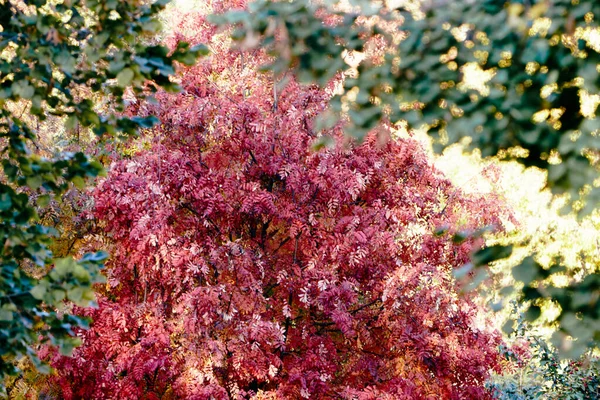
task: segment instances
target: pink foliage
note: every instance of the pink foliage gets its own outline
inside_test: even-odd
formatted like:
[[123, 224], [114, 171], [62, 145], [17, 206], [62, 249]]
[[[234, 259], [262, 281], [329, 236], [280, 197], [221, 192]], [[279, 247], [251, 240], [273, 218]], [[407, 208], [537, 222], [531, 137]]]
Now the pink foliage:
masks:
[[486, 398], [483, 382], [498, 362], [498, 335], [475, 327], [476, 306], [458, 294], [450, 271], [465, 264], [476, 244], [468, 241], [460, 245], [434, 233], [441, 225], [466, 230], [499, 223], [492, 215], [501, 208], [494, 202], [465, 197], [433, 168], [417, 142], [406, 138], [381, 143], [372, 135], [361, 145], [342, 143], [339, 127], [329, 133], [339, 139], [337, 147], [313, 152], [313, 120], [326, 106], [328, 91], [291, 82], [274, 99], [272, 77], [255, 72], [264, 56], [230, 51], [214, 31], [199, 30], [198, 37], [211, 44], [216, 53], [197, 66], [181, 72], [182, 94], [159, 94], [159, 104], [138, 106], [136, 113], [155, 113], [161, 120], [152, 149], [113, 165], [108, 178], [95, 189], [95, 214], [115, 246], [107, 267], [108, 285], [99, 295], [99, 308], [82, 310], [95, 320], [90, 330], [82, 332], [83, 344], [72, 357], [53, 357], [63, 398], [146, 398], [227, 399], [250, 398], [443, 399]]

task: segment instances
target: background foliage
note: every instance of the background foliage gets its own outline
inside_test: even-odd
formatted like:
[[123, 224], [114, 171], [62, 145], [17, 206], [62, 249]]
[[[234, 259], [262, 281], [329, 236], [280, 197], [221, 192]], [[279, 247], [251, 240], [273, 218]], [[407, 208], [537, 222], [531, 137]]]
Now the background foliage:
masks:
[[561, 360], [555, 349], [542, 335], [536, 334], [534, 329], [526, 322], [523, 314], [518, 312], [518, 308], [513, 304], [511, 316], [515, 321], [516, 328], [510, 336], [508, 347], [502, 346], [501, 350], [506, 360], [507, 365], [502, 375], [493, 375], [488, 384], [496, 399], [503, 400], [513, 399], [517, 400], [542, 399], [590, 400], [600, 398], [600, 364], [597, 353], [589, 352], [574, 360]]
[[[319, 2], [297, 1], [291, 3], [264, 1], [252, 2], [247, 12], [232, 11], [214, 19], [218, 24], [234, 24], [238, 29], [233, 35], [243, 48], [266, 47], [274, 57], [274, 62], [264, 67], [280, 74], [290, 67], [302, 81], [328, 82], [342, 74], [342, 82], [331, 102], [332, 113], [322, 115], [322, 126], [327, 126], [342, 117], [347, 123], [345, 130], [359, 139], [383, 121], [415, 127], [425, 123], [428, 131], [442, 146], [462, 140], [469, 146], [481, 150], [482, 154], [514, 159], [526, 166], [536, 166], [548, 172], [547, 185], [555, 193], [565, 193], [571, 195], [571, 206], [585, 214], [594, 213], [599, 200], [598, 161], [599, 148], [597, 108], [600, 97], [598, 22], [600, 4], [593, 0], [558, 0], [530, 2], [488, 0], [477, 2], [461, 1], [420, 9], [411, 2]], [[534, 254], [514, 268], [514, 277], [524, 284], [521, 297], [524, 301], [550, 299], [560, 306], [561, 333], [555, 335], [555, 342], [566, 354], [575, 355], [590, 346], [597, 346], [600, 335], [600, 276], [596, 267], [585, 275], [559, 287], [546, 278], [565, 269], [560, 258], [550, 265], [542, 265]], [[506, 248], [497, 247], [489, 251], [491, 258], [503, 258]], [[540, 312], [534, 303], [528, 316], [535, 318]], [[571, 342], [568, 336], [580, 339]]]
[[[141, 39], [157, 33], [161, 27], [154, 16], [166, 3], [161, 1], [145, 4], [139, 1], [40, 1], [1, 0], [0, 5], [0, 140], [2, 144], [2, 173], [0, 185], [0, 240], [3, 244], [1, 249], [0, 312], [0, 377], [18, 372], [16, 360], [27, 355], [40, 370], [47, 370], [38, 360], [34, 346], [41, 341], [58, 347], [67, 355], [80, 340], [74, 336], [74, 327], [87, 326], [85, 320], [66, 311], [64, 300], [87, 306], [94, 300], [92, 285], [101, 281], [98, 271], [105, 256], [101, 253], [84, 255], [78, 262], [69, 257], [54, 260], [49, 246], [55, 230], [40, 223], [39, 215], [49, 203], [56, 201], [73, 185], [83, 188], [87, 179], [102, 174], [103, 168], [99, 162], [90, 160], [83, 152], [58, 152], [45, 157], [40, 149], [40, 126], [52, 115], [55, 126], [64, 123], [67, 132], [89, 127], [100, 137], [132, 134], [140, 127], [150, 127], [156, 120], [152, 118], [131, 118], [119, 115], [125, 102], [125, 87], [131, 87], [133, 95], [143, 97], [161, 87], [167, 90], [177, 90], [177, 85], [168, 78], [174, 71], [174, 62], [193, 63], [200, 49], [191, 50], [183, 43], [169, 55], [166, 47], [144, 43]], [[102, 113], [94, 102], [99, 96], [110, 97], [113, 113]]]
[[455, 145], [447, 148], [440, 157], [436, 157], [436, 164], [455, 185], [465, 192], [483, 196], [493, 193], [511, 209], [515, 225], [508, 221], [506, 230], [488, 237], [487, 243], [525, 242], [526, 246], [517, 246], [509, 258], [495, 262], [490, 268], [493, 275], [480, 286], [481, 300], [497, 313], [493, 319], [498, 330], [504, 325], [510, 333], [506, 336], [501, 351], [506, 359], [501, 374], [493, 374], [487, 386], [495, 391], [495, 397], [505, 399], [526, 399], [595, 398], [597, 385], [594, 380], [598, 373], [599, 363], [597, 351], [587, 351], [582, 355], [567, 361], [562, 359], [549, 339], [556, 329], [559, 313], [556, 305], [548, 301], [539, 301], [540, 315], [534, 323], [528, 322], [532, 317], [524, 312], [526, 307], [515, 308], [513, 304], [518, 292], [506, 290], [514, 285], [519, 288], [512, 275], [512, 268], [535, 251], [541, 264], [548, 265], [559, 255], [563, 261], [566, 269], [551, 278], [555, 285], [565, 285], [597, 268], [599, 255], [598, 239], [599, 219], [594, 215], [579, 219], [573, 214], [564, 215], [559, 212], [565, 200], [552, 195], [548, 189], [544, 189], [545, 177], [541, 169], [524, 169], [521, 164], [488, 158], [482, 159], [480, 155], [463, 153], [462, 146]]

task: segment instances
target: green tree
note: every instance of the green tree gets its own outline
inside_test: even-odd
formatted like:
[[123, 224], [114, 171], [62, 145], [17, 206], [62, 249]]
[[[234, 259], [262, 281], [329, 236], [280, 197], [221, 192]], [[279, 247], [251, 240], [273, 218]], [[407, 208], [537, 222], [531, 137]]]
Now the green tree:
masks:
[[[35, 150], [38, 145], [40, 123], [52, 116], [64, 123], [67, 130], [79, 126], [90, 129], [101, 138], [132, 135], [140, 128], [152, 127], [156, 118], [129, 118], [122, 115], [126, 102], [124, 95], [127, 87], [140, 99], [146, 98], [159, 88], [172, 91], [179, 87], [168, 78], [174, 73], [175, 61], [190, 65], [205, 48], [190, 49], [183, 42], [170, 52], [165, 46], [153, 45], [149, 39], [159, 31], [160, 24], [155, 17], [168, 1], [147, 2], [140, 0], [33, 0], [0, 0], [0, 134], [2, 173], [0, 178], [0, 378], [19, 372], [15, 360], [28, 355], [39, 370], [48, 369], [36, 357], [36, 346], [40, 343], [55, 345], [66, 355], [78, 342], [72, 328], [86, 326], [86, 320], [69, 313], [65, 300], [83, 306], [94, 304], [92, 285], [103, 278], [98, 274], [105, 254], [88, 254], [79, 260], [69, 258], [53, 259], [49, 247], [54, 231], [39, 222], [37, 210], [60, 196], [73, 185], [82, 188], [92, 178], [104, 172], [102, 165], [83, 154], [63, 152], [56, 157], [41, 157]], [[101, 112], [92, 100], [99, 95], [110, 97], [114, 113]]]
[[[302, 81], [324, 84], [337, 80], [338, 86], [331, 101], [331, 113], [322, 117], [322, 127], [344, 118], [348, 133], [359, 140], [381, 123], [414, 127], [425, 125], [439, 148], [458, 141], [479, 149], [484, 156], [496, 155], [547, 171], [547, 186], [556, 194], [569, 194], [571, 207], [582, 214], [598, 213], [600, 198], [599, 160], [600, 146], [597, 106], [600, 101], [600, 3], [595, 0], [498, 0], [443, 2], [430, 0], [424, 8], [414, 6], [418, 1], [375, 2], [355, 0], [345, 5], [337, 1], [312, 2], [307, 0], [280, 2], [259, 0], [249, 4], [247, 12], [233, 11], [214, 18], [217, 24], [234, 24], [237, 28], [232, 36], [246, 47], [262, 46], [272, 53], [274, 62], [266, 67], [278, 75], [291, 68]], [[520, 299], [533, 302], [527, 317], [536, 320], [540, 310], [535, 303], [541, 299], [548, 299], [561, 306], [560, 329], [554, 339], [568, 355], [578, 355], [588, 346], [598, 346], [600, 340], [600, 275], [597, 268], [582, 279], [573, 279], [567, 287], [556, 287], [546, 278], [563, 270], [560, 258], [552, 266], [542, 266], [533, 254], [513, 269], [514, 279], [523, 283]], [[481, 254], [488, 262], [507, 253], [500, 245]], [[568, 335], [578, 339], [573, 344], [562, 343]]]

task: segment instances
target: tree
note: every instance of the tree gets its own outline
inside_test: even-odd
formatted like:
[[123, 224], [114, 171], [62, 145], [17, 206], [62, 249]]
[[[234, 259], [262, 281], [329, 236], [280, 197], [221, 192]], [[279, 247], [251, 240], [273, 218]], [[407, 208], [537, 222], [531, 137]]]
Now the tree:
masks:
[[[600, 3], [594, 0], [508, 1], [501, 0], [448, 2], [442, 7], [436, 7], [436, 0], [424, 10], [409, 6], [416, 2], [386, 2], [354, 1], [345, 7], [339, 2], [276, 2], [259, 0], [250, 4], [247, 9], [228, 12], [214, 19], [220, 25], [234, 24], [237, 28], [233, 35], [246, 48], [263, 47], [273, 55], [273, 61], [265, 68], [281, 75], [290, 68], [304, 82], [325, 83], [342, 73], [347, 77], [331, 103], [330, 123], [342, 117], [348, 121], [346, 132], [359, 139], [383, 121], [417, 127], [424, 124], [440, 146], [462, 141], [486, 155], [498, 155], [548, 171], [548, 187], [556, 194], [570, 194], [573, 208], [583, 214], [597, 213], [600, 191], [598, 180], [598, 155], [599, 151], [597, 107], [600, 100], [600, 54], [599, 29]], [[600, 339], [600, 298], [597, 293], [600, 276], [596, 269], [581, 279], [572, 279], [567, 287], [556, 287], [547, 278], [564, 270], [560, 258], [552, 265], [540, 265], [534, 254], [514, 269], [514, 279], [523, 283], [522, 300], [534, 303], [529, 316], [533, 318], [540, 314], [536, 302], [542, 299], [553, 301], [562, 309], [555, 343], [575, 357], [589, 346], [597, 346]], [[575, 342], [564, 341], [567, 336], [578, 338]]]
[[[0, 140], [2, 144], [2, 171], [0, 183], [0, 256], [1, 268], [0, 291], [0, 378], [17, 372], [14, 359], [29, 356], [39, 368], [45, 369], [36, 357], [36, 346], [40, 341], [57, 346], [65, 353], [69, 353], [79, 340], [73, 336], [75, 327], [87, 326], [85, 320], [66, 311], [64, 299], [83, 306], [93, 304], [92, 284], [101, 280], [98, 270], [104, 257], [101, 253], [84, 255], [78, 262], [69, 257], [54, 260], [49, 249], [54, 230], [39, 223], [38, 211], [54, 199], [58, 199], [72, 184], [83, 188], [87, 179], [103, 173], [102, 165], [81, 153], [62, 153], [55, 157], [43, 158], [34, 149], [39, 146], [38, 127], [52, 114], [69, 130], [79, 126], [92, 129], [100, 137], [131, 134], [141, 127], [150, 127], [155, 121], [154, 117], [132, 118], [117, 115], [124, 110], [124, 89], [131, 87], [133, 94], [141, 98], [161, 87], [168, 90], [177, 90], [177, 85], [169, 80], [175, 61], [191, 64], [201, 49], [190, 50], [183, 42], [169, 55], [165, 46], [144, 43], [161, 28], [155, 17], [166, 1], [147, 3], [136, 1], [93, 0], [85, 1], [39, 1], [0, 0]], [[105, 113], [99, 112], [93, 100], [98, 95], [111, 97], [114, 112]]]
[[[498, 335], [476, 327], [477, 307], [467, 298], [459, 298], [451, 269], [464, 264], [480, 243], [473, 239], [453, 243], [452, 232], [500, 224], [489, 210], [502, 214], [501, 204], [492, 198], [465, 197], [431, 166], [417, 142], [409, 138], [383, 141], [371, 134], [361, 146], [342, 142], [340, 126], [328, 132], [341, 140], [335, 148], [314, 151], [313, 118], [325, 108], [329, 91], [291, 81], [280, 91], [269, 75], [258, 74], [256, 67], [265, 61], [265, 53], [228, 50], [225, 34], [207, 28], [203, 13], [181, 16], [181, 29], [192, 28], [193, 39], [209, 44], [213, 57], [181, 73], [182, 94], [158, 94], [158, 105], [138, 103], [130, 112], [157, 115], [163, 123], [153, 130], [154, 147], [113, 165], [108, 176], [95, 190], [95, 215], [113, 244], [107, 267], [107, 284], [98, 295], [99, 308], [81, 309], [82, 314], [93, 318], [90, 330], [78, 332], [83, 342], [71, 358], [48, 353], [57, 372], [55, 385], [61, 398], [311, 398], [426, 398], [486, 398], [483, 382], [498, 361]], [[448, 235], [437, 229], [450, 226]]]

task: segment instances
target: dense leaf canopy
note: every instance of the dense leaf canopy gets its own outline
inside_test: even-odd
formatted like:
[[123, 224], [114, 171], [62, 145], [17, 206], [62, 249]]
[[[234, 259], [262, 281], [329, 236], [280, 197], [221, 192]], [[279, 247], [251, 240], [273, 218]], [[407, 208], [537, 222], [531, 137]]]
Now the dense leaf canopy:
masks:
[[136, 104], [135, 113], [155, 113], [163, 123], [153, 131], [153, 148], [115, 164], [95, 192], [95, 213], [114, 245], [107, 272], [108, 284], [99, 296], [99, 308], [82, 311], [95, 320], [72, 358], [51, 355], [58, 374], [55, 382], [62, 398], [310, 398], [485, 398], [484, 380], [498, 363], [498, 334], [484, 329], [477, 308], [469, 299], [459, 297], [451, 270], [464, 264], [478, 244], [471, 239], [455, 244], [451, 234], [439, 234], [439, 226], [470, 230], [489, 225], [501, 226], [498, 217], [505, 212], [495, 198], [465, 197], [433, 168], [421, 146], [410, 138], [382, 141], [372, 134], [362, 145], [344, 143], [339, 126], [327, 132], [340, 140], [335, 148], [314, 151], [314, 117], [327, 106], [328, 90], [291, 82], [281, 91], [271, 77], [256, 71], [266, 59], [261, 52], [240, 53], [227, 47], [226, 35], [216, 34], [200, 14], [183, 16], [181, 30], [191, 28], [195, 39], [210, 44], [214, 55], [181, 74], [183, 94], [160, 94], [158, 105]]

